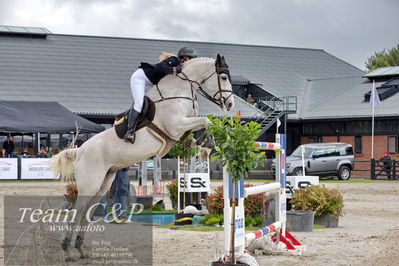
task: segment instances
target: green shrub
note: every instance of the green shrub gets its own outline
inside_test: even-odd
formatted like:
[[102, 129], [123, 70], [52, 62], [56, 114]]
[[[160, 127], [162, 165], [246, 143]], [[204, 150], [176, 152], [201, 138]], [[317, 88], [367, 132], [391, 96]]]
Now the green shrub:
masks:
[[263, 215], [256, 215], [254, 216], [245, 216], [245, 225], [246, 227], [250, 226], [259, 227], [262, 225], [264, 220]]
[[224, 203], [223, 192], [223, 186], [220, 186], [216, 188], [214, 193], [210, 194], [208, 194], [205, 200], [205, 203], [208, 207], [209, 212], [212, 214], [223, 214]]
[[343, 202], [343, 196], [341, 192], [337, 189], [329, 189], [323, 185], [319, 186], [313, 185], [315, 186], [309, 186], [300, 189], [296, 189], [291, 201], [294, 210], [314, 211], [316, 216], [319, 216], [325, 214], [332, 214], [337, 218], [343, 215], [342, 209], [344, 205]]
[[192, 157], [196, 155], [199, 149], [199, 147], [191, 148], [190, 145], [191, 141], [194, 139], [194, 135], [195, 134], [191, 133], [186, 137], [186, 139], [182, 141], [177, 143], [172, 147], [168, 153], [170, 155], [174, 157], [178, 157], [179, 156], [182, 160], [186, 162]]
[[200, 224], [207, 224], [212, 225], [216, 224], [223, 225], [224, 218], [223, 215], [219, 214], [210, 214], [205, 216], [199, 220]]
[[253, 217], [249, 216], [245, 216], [245, 226], [247, 227], [253, 224]]
[[258, 227], [262, 226], [264, 220], [264, 216], [262, 215], [257, 215], [253, 217], [252, 225], [255, 226], [260, 226]]
[[220, 221], [221, 220], [216, 217], [210, 217], [208, 220], [208, 224], [210, 225], [219, 224]]
[[169, 196], [172, 201], [174, 200], [177, 201], [178, 197], [178, 180], [176, 179], [174, 180], [173, 180], [167, 185], [166, 186], [169, 192]]
[[200, 217], [199, 222], [201, 224], [206, 224], [207, 221], [207, 217], [205, 216], [201, 218]]

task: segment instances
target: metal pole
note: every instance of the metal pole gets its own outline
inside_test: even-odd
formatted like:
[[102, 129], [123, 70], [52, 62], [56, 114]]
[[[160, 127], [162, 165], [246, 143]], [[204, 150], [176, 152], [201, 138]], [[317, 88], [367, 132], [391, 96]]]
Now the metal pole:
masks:
[[371, 159], [374, 159], [374, 105], [373, 103], [372, 110], [372, 148], [371, 155]]

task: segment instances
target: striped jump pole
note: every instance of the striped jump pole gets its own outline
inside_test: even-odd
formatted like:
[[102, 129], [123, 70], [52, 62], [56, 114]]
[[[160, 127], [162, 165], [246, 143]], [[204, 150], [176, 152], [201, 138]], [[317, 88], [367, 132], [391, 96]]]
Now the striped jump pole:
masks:
[[266, 235], [271, 232], [275, 232], [281, 229], [282, 224], [280, 223], [282, 222], [276, 222], [272, 224], [264, 227], [248, 234], [246, 234], [245, 238], [246, 242], [246, 246], [247, 246], [254, 240], [265, 235]]

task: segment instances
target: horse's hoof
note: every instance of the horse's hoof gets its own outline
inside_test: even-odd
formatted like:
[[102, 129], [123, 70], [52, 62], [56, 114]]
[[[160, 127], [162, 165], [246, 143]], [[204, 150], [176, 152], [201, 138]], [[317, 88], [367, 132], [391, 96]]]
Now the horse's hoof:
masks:
[[76, 262], [76, 260], [74, 258], [70, 257], [69, 257], [65, 259], [65, 262]]

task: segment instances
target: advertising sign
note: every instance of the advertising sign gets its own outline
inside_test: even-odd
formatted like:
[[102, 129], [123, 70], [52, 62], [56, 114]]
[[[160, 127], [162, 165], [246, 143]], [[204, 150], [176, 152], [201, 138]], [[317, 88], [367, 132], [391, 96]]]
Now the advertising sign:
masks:
[[287, 199], [291, 199], [295, 189], [301, 188], [305, 187], [309, 185], [319, 185], [319, 177], [317, 176], [287, 176], [286, 179], [286, 193]]
[[188, 173], [186, 182], [185, 183], [184, 173], [180, 173], [180, 179], [179, 177], [180, 183], [180, 191], [183, 192], [183, 191], [188, 192], [210, 192], [210, 181], [209, 174], [207, 173]]
[[18, 179], [18, 159], [16, 158], [0, 158], [0, 179], [9, 179], [11, 180], [16, 179], [14, 180]]
[[51, 169], [50, 166], [50, 158], [25, 158], [21, 159], [21, 179], [55, 179], [55, 175]]

